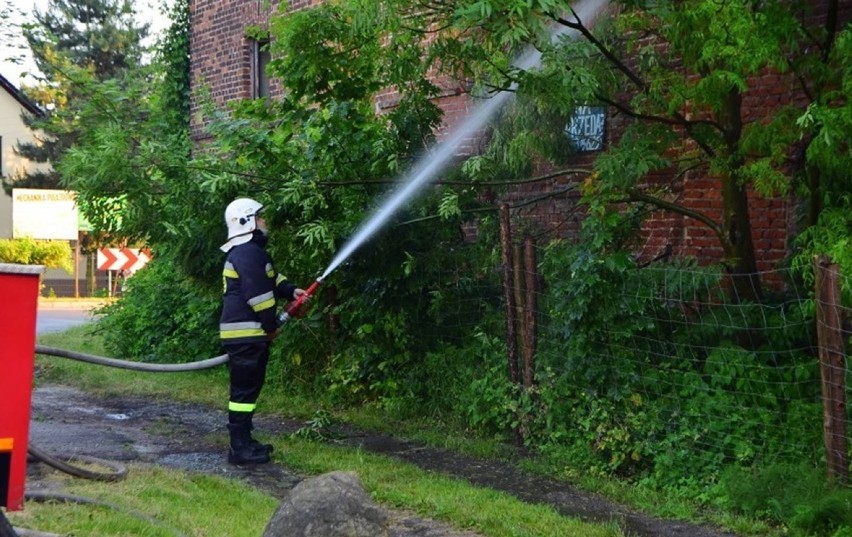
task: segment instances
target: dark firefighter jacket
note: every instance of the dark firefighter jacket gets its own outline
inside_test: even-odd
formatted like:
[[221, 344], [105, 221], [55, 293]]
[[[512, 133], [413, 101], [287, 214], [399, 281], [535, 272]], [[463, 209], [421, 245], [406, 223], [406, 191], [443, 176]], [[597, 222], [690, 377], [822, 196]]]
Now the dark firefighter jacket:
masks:
[[228, 253], [223, 269], [224, 289], [223, 305], [220, 321], [220, 336], [223, 344], [228, 344], [267, 341], [267, 335], [275, 331], [279, 324], [276, 317], [276, 299], [292, 300], [296, 286], [288, 282], [285, 277], [275, 272], [270, 257], [264, 248], [266, 238], [260, 233], [256, 231], [251, 241], [233, 247]]

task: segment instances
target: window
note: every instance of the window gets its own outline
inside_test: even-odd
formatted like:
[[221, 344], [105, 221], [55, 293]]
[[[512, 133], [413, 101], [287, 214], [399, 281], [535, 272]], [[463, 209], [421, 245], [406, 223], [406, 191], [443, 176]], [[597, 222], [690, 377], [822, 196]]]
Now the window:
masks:
[[252, 88], [252, 98], [269, 97], [269, 78], [266, 70], [271, 58], [269, 50], [269, 40], [258, 40], [252, 42], [252, 64], [251, 68]]

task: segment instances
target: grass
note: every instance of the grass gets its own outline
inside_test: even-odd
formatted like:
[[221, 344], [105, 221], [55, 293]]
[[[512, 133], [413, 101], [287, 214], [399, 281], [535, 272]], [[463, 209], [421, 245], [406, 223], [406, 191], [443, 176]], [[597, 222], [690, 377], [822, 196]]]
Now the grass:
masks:
[[559, 537], [564, 536], [613, 537], [623, 535], [614, 524], [590, 524], [562, 516], [549, 506], [526, 504], [507, 494], [498, 491], [472, 486], [464, 481], [429, 473], [414, 466], [362, 451], [331, 446], [311, 441], [289, 438], [278, 445], [275, 458], [288, 466], [307, 473], [316, 474], [336, 470], [356, 472], [373, 498], [383, 504], [416, 512], [421, 515], [450, 522], [455, 528], [470, 529], [492, 537], [548, 536]]
[[73, 503], [27, 501], [24, 511], [7, 514], [11, 523], [18, 527], [66, 535], [171, 537], [179, 533], [189, 536], [208, 537], [227, 537], [260, 535], [277, 507], [277, 501], [241, 483], [214, 476], [194, 474], [142, 465], [130, 466], [127, 479], [113, 483], [104, 483], [71, 478], [60, 478], [53, 474], [54, 485], [69, 494], [102, 502], [110, 506], [84, 505]]
[[[36, 382], [49, 382], [71, 384], [100, 395], [135, 395], [215, 406], [221, 406], [227, 399], [228, 382], [226, 367], [203, 371], [167, 374], [139, 372], [113, 369], [52, 357], [38, 356]], [[704, 523], [708, 522], [744, 535], [766, 536], [781, 535], [783, 530], [769, 525], [764, 521], [721, 511], [710, 511], [687, 498], [682, 498], [600, 476], [591, 476], [579, 470], [560, 466], [558, 461], [534, 460], [520, 460], [520, 464], [528, 471], [551, 477], [562, 477], [570, 480], [574, 486], [599, 493], [617, 502], [628, 505], [655, 516], [683, 519]], [[333, 410], [335, 419], [347, 422], [361, 429], [401, 436], [433, 446], [449, 449], [471, 456], [506, 460], [516, 458], [512, 449], [494, 440], [479, 438], [424, 419], [395, 420], [377, 405]], [[285, 408], [287, 417], [309, 420], [325, 403], [296, 394], [285, 393], [269, 381], [259, 402], [259, 412], [285, 414], [280, 410]], [[106, 356], [99, 336], [88, 326], [81, 326], [60, 334], [49, 334], [38, 339], [41, 344]], [[286, 464], [314, 473], [342, 468], [330, 465], [312, 470], [310, 457], [300, 462], [297, 454], [282, 444], [282, 449], [289, 453]], [[375, 483], [365, 479], [365, 484], [377, 498], [393, 505], [419, 511], [421, 504], [414, 500], [398, 504], [391, 498], [385, 499], [380, 492], [388, 485]], [[452, 509], [436, 508], [431, 515], [441, 519], [442, 513], [452, 513]], [[509, 535], [551, 535], [546, 533], [518, 533]], [[313, 445], [305, 451], [312, 452], [319, 450], [321, 445]], [[463, 518], [452, 522], [465, 527], [466, 522]], [[373, 460], [362, 453], [356, 460]], [[530, 509], [529, 505], [521, 504], [520, 510]], [[331, 459], [343, 460], [343, 455], [337, 455]], [[291, 442], [280, 438], [277, 442]], [[488, 528], [495, 524], [483, 524]]]
[[[220, 478], [134, 465], [127, 480], [112, 485], [69, 479], [61, 484], [69, 493], [106, 500], [123, 510], [91, 506], [28, 503], [24, 512], [9, 514], [12, 524], [65, 534], [107, 536], [116, 535], [173, 536], [176, 529], [187, 535], [212, 536], [259, 536], [274, 511], [276, 500], [235, 482]], [[384, 506], [407, 510], [491, 537], [587, 536], [592, 537], [622, 537], [622, 531], [613, 524], [591, 524], [562, 516], [548, 506], [526, 504], [507, 494], [474, 486], [464, 481], [426, 472], [413, 465], [359, 450], [332, 446], [293, 437], [276, 438], [276, 461], [311, 475], [340, 469], [357, 473], [374, 499]], [[164, 374], [113, 369], [49, 356], [36, 356], [36, 384], [53, 383], [72, 385], [100, 395], [134, 395], [220, 406], [227, 398], [227, 374], [225, 368], [196, 372]], [[101, 340], [89, 325], [56, 334], [39, 337], [40, 344], [105, 356]], [[316, 412], [316, 401], [287, 397], [278, 390], [267, 389], [261, 399], [261, 412], [269, 412], [271, 408], [286, 408], [290, 416], [308, 418]], [[376, 408], [361, 411], [348, 411], [344, 416], [358, 426], [370, 425], [386, 432], [412, 434], [426, 423], [390, 424]], [[463, 440], [463, 434], [441, 444], [482, 454], [500, 452], [495, 443]], [[163, 526], [131, 516], [133, 511], [155, 517]], [[435, 441], [442, 436], [434, 431], [421, 433], [423, 438]]]

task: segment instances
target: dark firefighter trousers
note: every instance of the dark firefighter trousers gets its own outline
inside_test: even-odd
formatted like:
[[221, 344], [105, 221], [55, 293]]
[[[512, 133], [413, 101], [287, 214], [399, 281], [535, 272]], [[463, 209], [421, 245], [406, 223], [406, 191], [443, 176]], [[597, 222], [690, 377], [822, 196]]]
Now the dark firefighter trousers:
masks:
[[250, 434], [252, 427], [252, 418], [256, 407], [256, 403], [264, 383], [269, 354], [269, 342], [255, 342], [251, 343], [228, 344], [224, 347], [229, 357], [230, 383], [229, 414], [229, 430], [246, 435]]

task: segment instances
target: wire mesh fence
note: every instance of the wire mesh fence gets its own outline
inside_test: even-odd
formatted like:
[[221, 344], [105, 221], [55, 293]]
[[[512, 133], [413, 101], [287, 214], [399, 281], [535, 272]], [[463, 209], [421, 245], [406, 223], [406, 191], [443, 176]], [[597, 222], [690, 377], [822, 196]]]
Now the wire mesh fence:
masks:
[[[833, 481], [848, 482], [850, 463], [848, 438], [852, 420], [848, 404], [852, 374], [845, 352], [852, 334], [849, 296], [852, 280], [831, 264], [815, 264], [816, 280], [786, 268], [750, 275], [756, 284], [762, 283], [758, 301], [737, 298], [723, 269], [677, 259], [642, 266], [627, 255], [597, 256], [567, 255], [550, 247], [510, 244], [492, 274], [477, 278], [448, 266], [428, 294], [432, 307], [441, 309], [441, 323], [423, 320], [417, 337], [437, 339], [461, 347], [496, 347], [492, 354], [478, 349], [483, 363], [467, 382], [478, 395], [462, 402], [472, 422], [513, 428], [518, 441], [560, 450], [599, 471], [660, 481], [692, 473], [706, 484], [718, 479], [720, 469], [731, 466], [757, 467], [788, 463], [822, 467]], [[444, 355], [436, 365], [447, 370], [458, 357]], [[834, 292], [819, 291], [819, 283]]]
[[528, 400], [516, 421], [520, 436], [542, 434], [586, 445], [606, 471], [618, 473], [666, 473], [666, 466], [695, 467], [698, 474], [732, 464], [748, 466], [802, 460], [824, 466], [829, 477], [840, 482], [848, 481], [850, 415], [848, 407], [850, 370], [843, 347], [849, 339], [850, 307], [842, 303], [840, 289], [851, 289], [849, 277], [825, 262], [817, 266], [816, 286], [786, 269], [752, 275], [755, 282], [774, 282], [757, 302], [733, 298], [725, 275], [717, 268], [704, 268], [675, 262], [642, 267], [612, 259], [575, 260], [568, 265], [563, 258], [548, 259], [547, 249], [534, 252], [551, 281], [544, 279], [517, 248], [513, 256], [505, 256], [503, 265], [513, 277], [504, 277], [504, 303], [507, 320], [507, 375], [512, 383], [525, 386], [518, 401]]

